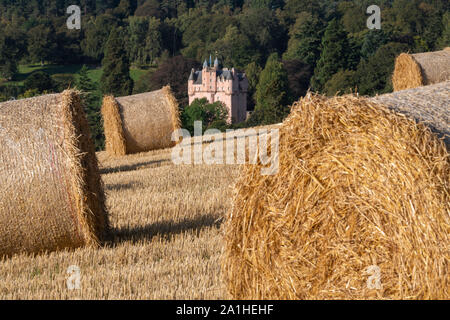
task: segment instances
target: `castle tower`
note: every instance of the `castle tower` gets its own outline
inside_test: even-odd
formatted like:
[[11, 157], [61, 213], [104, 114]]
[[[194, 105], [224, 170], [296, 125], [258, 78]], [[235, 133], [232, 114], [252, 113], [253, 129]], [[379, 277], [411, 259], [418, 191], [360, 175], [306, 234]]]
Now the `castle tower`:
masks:
[[206, 58], [203, 64], [203, 68], [198, 71], [192, 69], [188, 79], [188, 83], [189, 105], [196, 99], [206, 98], [210, 104], [219, 101], [224, 104], [227, 109], [229, 114], [228, 123], [245, 121], [246, 118], [248, 81], [244, 73], [240, 73], [233, 68], [231, 70], [226, 68], [221, 69], [217, 56], [212, 65], [212, 58], [210, 55], [210, 61], [209, 66]]

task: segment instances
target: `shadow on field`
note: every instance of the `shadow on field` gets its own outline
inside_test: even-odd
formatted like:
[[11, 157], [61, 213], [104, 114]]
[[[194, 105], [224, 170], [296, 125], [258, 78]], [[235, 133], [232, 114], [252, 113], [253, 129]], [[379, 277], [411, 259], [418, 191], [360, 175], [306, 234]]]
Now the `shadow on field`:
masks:
[[105, 184], [105, 188], [104, 186], [105, 191], [123, 191], [129, 189], [137, 189], [142, 188], [142, 185], [137, 181], [133, 181], [128, 183], [122, 184]]
[[130, 165], [123, 165], [115, 167], [107, 168], [101, 168], [100, 170], [100, 174], [104, 174], [115, 173], [131, 171], [153, 167], [153, 166], [156, 167], [161, 164], [171, 162], [171, 160], [169, 159], [161, 159], [163, 160], [158, 160], [142, 162]]
[[140, 227], [134, 227], [132, 228], [126, 227], [114, 229], [111, 231], [112, 235], [112, 243], [115, 244], [123, 242], [130, 242], [134, 243], [145, 240], [150, 240], [157, 235], [167, 240], [168, 240], [174, 235], [183, 233], [189, 231], [194, 231], [195, 235], [205, 228], [215, 226], [219, 228], [222, 222], [222, 217], [218, 218], [217, 215], [207, 214], [191, 219], [183, 219], [182, 221], [176, 222], [167, 220]]

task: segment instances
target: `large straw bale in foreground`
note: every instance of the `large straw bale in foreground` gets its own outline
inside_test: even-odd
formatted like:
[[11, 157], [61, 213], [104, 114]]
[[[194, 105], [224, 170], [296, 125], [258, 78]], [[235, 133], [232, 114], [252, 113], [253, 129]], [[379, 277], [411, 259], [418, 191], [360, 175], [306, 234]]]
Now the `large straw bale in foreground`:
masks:
[[106, 142], [106, 150], [109, 154], [117, 156], [171, 147], [175, 145], [171, 138], [173, 132], [180, 127], [178, 109], [178, 104], [169, 87], [165, 87], [160, 90], [141, 94], [117, 98], [110, 96], [105, 97], [103, 101], [102, 112]]
[[90, 137], [89, 129], [78, 92], [70, 90], [62, 93], [15, 101], [0, 104], [0, 252], [0, 257], [22, 252], [36, 253], [86, 245], [97, 245], [102, 241], [108, 229], [108, 222], [104, 201], [104, 195], [93, 144]]
[[428, 85], [450, 80], [450, 48], [447, 48], [441, 51], [414, 54], [402, 53], [396, 59], [394, 72], [392, 78], [393, 86], [395, 91], [419, 87], [420, 86]]
[[246, 166], [236, 187], [234, 203], [225, 225], [226, 243], [222, 268], [231, 297], [238, 299], [353, 299], [378, 298], [401, 299], [448, 299], [450, 284], [449, 276], [450, 214], [450, 160], [447, 148], [427, 127], [396, 113], [369, 99], [350, 96], [327, 98], [310, 94], [294, 105], [291, 114], [284, 122], [280, 132], [279, 172], [271, 176], [261, 176], [261, 165]]

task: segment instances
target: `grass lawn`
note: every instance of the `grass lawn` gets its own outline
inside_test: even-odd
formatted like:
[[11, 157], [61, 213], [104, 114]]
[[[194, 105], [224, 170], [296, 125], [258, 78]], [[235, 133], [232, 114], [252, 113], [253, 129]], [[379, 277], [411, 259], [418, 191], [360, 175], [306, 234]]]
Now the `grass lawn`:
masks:
[[[47, 65], [34, 64], [30, 65], [18, 65], [18, 73], [15, 81], [11, 81], [7, 82], [8, 84], [23, 85], [24, 80], [35, 71], [43, 71], [51, 75], [58, 74], [74, 74], [76, 80], [78, 76], [77, 74], [80, 70], [82, 68], [82, 64], [68, 65]], [[90, 69], [88, 73], [89, 76], [93, 82], [100, 83], [100, 79], [102, 75], [102, 67], [89, 66]], [[130, 73], [131, 78], [136, 82], [141, 76], [147, 72], [147, 70], [134, 68], [131, 68]]]

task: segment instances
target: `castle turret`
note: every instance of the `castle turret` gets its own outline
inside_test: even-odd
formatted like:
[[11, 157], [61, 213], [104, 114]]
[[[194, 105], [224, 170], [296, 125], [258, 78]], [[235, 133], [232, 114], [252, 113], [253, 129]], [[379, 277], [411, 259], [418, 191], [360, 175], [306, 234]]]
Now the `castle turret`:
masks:
[[194, 68], [192, 68], [191, 71], [190, 75], [188, 79], [188, 81], [194, 81]]
[[194, 73], [196, 71], [192, 67], [190, 75], [188, 79], [188, 94], [193, 96], [195, 88], [194, 87], [194, 82], [195, 78]]
[[219, 61], [217, 57], [216, 56], [214, 63], [214, 67], [217, 71], [219, 68]]

